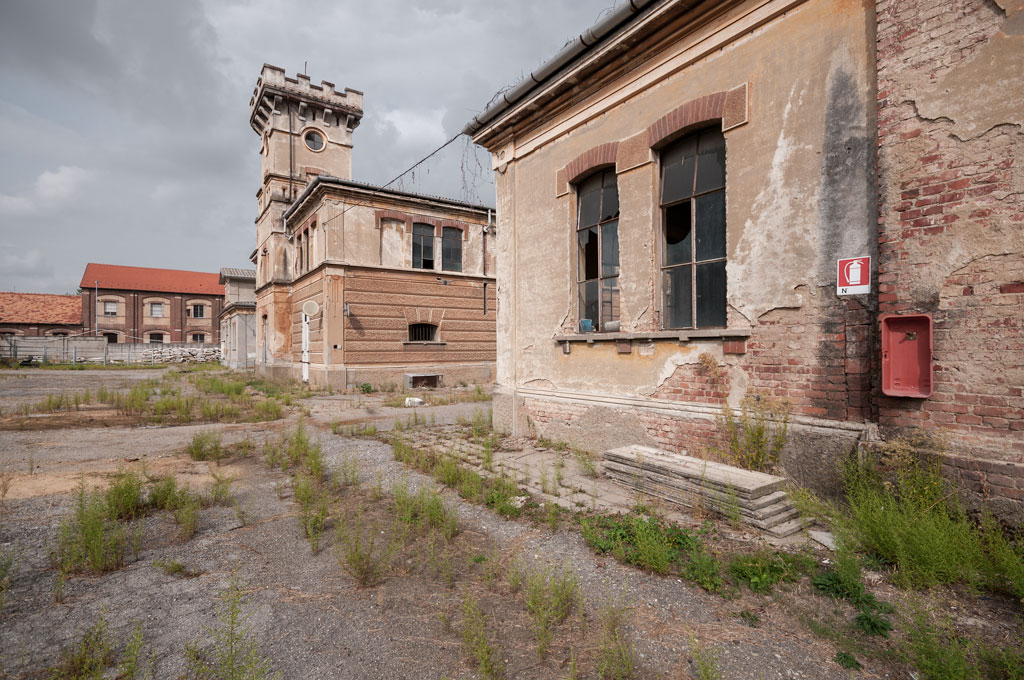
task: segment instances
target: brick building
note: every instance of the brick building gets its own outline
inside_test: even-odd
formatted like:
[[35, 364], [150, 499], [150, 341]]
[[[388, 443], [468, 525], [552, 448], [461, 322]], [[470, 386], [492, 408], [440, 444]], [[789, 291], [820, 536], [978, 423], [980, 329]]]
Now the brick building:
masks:
[[339, 93], [331, 83], [312, 84], [305, 74], [289, 79], [280, 68], [264, 65], [251, 102], [250, 126], [260, 136], [263, 184], [258, 193], [257, 246], [250, 257], [256, 268], [257, 369], [265, 375], [304, 379], [316, 384], [343, 388], [364, 382], [406, 384], [492, 380], [495, 349], [495, 298], [492, 257], [495, 237], [488, 230], [489, 209], [462, 202], [376, 187], [351, 180], [352, 134], [362, 116], [362, 93], [347, 89]]
[[80, 285], [83, 299], [81, 323], [86, 334], [104, 335], [111, 343], [133, 342], [148, 343], [187, 342], [217, 344], [220, 340], [219, 316], [224, 302], [224, 287], [219, 282], [218, 274], [88, 263]]
[[0, 292], [0, 336], [70, 336], [82, 334], [83, 300], [80, 295], [62, 295], [27, 293]]
[[[969, 0], [853, 3], [837, 0], [743, 0], [701, 4], [679, 0], [638, 0], [616, 9], [473, 120], [464, 130], [491, 152], [498, 192], [499, 337], [495, 421], [515, 432], [532, 430], [598, 450], [632, 442], [692, 453], [721, 445], [720, 406], [754, 396], [789, 400], [793, 410], [783, 465], [787, 475], [827, 493], [837, 490], [836, 460], [860, 444], [921, 428], [953, 431], [951, 463], [988, 492], [1010, 502], [1024, 494], [1022, 282], [1021, 41], [1019, 5]], [[849, 296], [838, 286], [837, 261], [857, 257], [868, 292]], [[927, 318], [911, 320], [914, 311], [933, 315], [934, 374], [930, 367]], [[883, 338], [880, 312], [899, 314]], [[909, 322], [924, 323], [923, 331], [900, 331]], [[882, 340], [893, 344], [883, 365]]]

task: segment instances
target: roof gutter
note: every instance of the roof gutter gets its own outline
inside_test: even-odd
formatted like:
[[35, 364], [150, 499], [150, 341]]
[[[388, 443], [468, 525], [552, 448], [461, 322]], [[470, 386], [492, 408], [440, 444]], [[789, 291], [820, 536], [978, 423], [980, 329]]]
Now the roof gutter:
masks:
[[523, 99], [529, 93], [622, 25], [656, 0], [629, 0], [628, 4], [622, 5], [582, 33], [579, 37], [506, 92], [502, 93], [500, 99], [472, 119], [461, 132], [471, 136]]

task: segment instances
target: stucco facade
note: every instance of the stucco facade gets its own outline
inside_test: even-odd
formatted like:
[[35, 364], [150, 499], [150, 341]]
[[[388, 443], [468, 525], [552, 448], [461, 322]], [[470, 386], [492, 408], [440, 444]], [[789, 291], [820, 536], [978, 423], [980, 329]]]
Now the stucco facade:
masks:
[[286, 78], [280, 69], [265, 65], [253, 97], [251, 124], [262, 139], [263, 185], [258, 193], [257, 246], [251, 257], [256, 269], [257, 369], [266, 376], [308, 380], [311, 384], [341, 388], [364, 383], [398, 385], [429, 374], [441, 382], [492, 381], [495, 356], [495, 291], [492, 262], [495, 236], [488, 233], [489, 209], [450, 200], [375, 187], [350, 180], [352, 133], [362, 115], [362, 94], [349, 89], [339, 94], [332, 84], [311, 85], [307, 77]]
[[[1002, 498], [1024, 495], [1021, 394], [1021, 244], [1019, 80], [1021, 3], [886, 2], [750, 0], [703, 5], [676, 0], [631, 3], [591, 30], [566, 60], [542, 67], [466, 127], [492, 154], [498, 194], [499, 343], [495, 419], [513, 433], [532, 431], [597, 449], [633, 442], [694, 453], [722, 446], [718, 416], [725, 401], [736, 407], [745, 396], [788, 400], [793, 409], [782, 465], [787, 475], [827, 493], [837, 490], [836, 460], [858, 445], [921, 428], [953, 433], [949, 470], [969, 469], [980, 491], [987, 475]], [[894, 398], [884, 395], [879, 312], [935, 314], [934, 397]], [[586, 220], [595, 176], [617, 190], [617, 215], [598, 213], [613, 241]], [[863, 257], [869, 293], [838, 295], [837, 259]], [[724, 175], [702, 196], [700, 167], [724, 156]], [[676, 271], [691, 272], [694, 315], [678, 301]], [[696, 185], [678, 200], [677, 179], [696, 165]], [[724, 190], [724, 219], [699, 206]], [[591, 242], [599, 242], [600, 273], [590, 274]], [[602, 293], [592, 304], [583, 286], [595, 282]]]
[[221, 352], [221, 364], [233, 369], [254, 369], [258, 354], [256, 313], [255, 270], [230, 268], [223, 268], [220, 272], [219, 281], [225, 290], [223, 308], [219, 316]]

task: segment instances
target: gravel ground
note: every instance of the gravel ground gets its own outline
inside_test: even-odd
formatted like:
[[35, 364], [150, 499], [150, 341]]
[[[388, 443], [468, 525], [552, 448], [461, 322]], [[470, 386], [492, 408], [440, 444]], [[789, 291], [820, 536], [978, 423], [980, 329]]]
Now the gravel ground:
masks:
[[[733, 599], [710, 595], [674, 577], [658, 577], [593, 554], [573, 528], [550, 529], [522, 521], [510, 521], [445, 491], [446, 500], [457, 510], [461, 532], [440, 558], [419, 546], [397, 556], [381, 584], [361, 589], [341, 566], [333, 539], [315, 556], [302, 536], [288, 475], [264, 464], [261, 446], [295, 424], [295, 412], [289, 422], [204, 426], [71, 429], [30, 432], [0, 432], [0, 469], [17, 471], [0, 522], [0, 547], [18, 555], [0, 620], [0, 677], [30, 678], [52, 664], [103, 613], [119, 649], [140, 624], [156, 678], [183, 678], [186, 668], [185, 646], [191, 641], [210, 650], [219, 601], [234, 570], [245, 585], [247, 624], [260, 651], [285, 678], [479, 678], [461, 640], [462, 604], [468, 595], [478, 599], [488, 618], [488, 633], [500, 651], [505, 678], [567, 678], [571, 652], [579, 662], [579, 678], [594, 678], [601, 611], [613, 600], [627, 607], [626, 637], [635, 647], [638, 678], [699, 678], [691, 653], [694, 644], [718, 655], [722, 679], [850, 678], [834, 661], [835, 646], [811, 635], [782, 600], [811, 601], [831, 610], [832, 603], [808, 593], [806, 583], [772, 598], [742, 592]], [[171, 474], [199, 491], [208, 487], [212, 471], [235, 476], [236, 507], [204, 507], [197, 536], [184, 542], [168, 512], [146, 517], [139, 551], [121, 570], [99, 576], [70, 576], [60, 602], [55, 601], [56, 572], [50, 566], [48, 550], [62, 517], [73, 507], [72, 489], [80, 477], [97, 484], [126, 462], [143, 463], [150, 474]], [[435, 482], [395, 461], [389, 444], [332, 435], [326, 425], [357, 413], [351, 405], [328, 395], [303, 401], [313, 414], [308, 426], [322, 442], [326, 463], [335, 471], [356, 458], [362, 487], [344, 489], [339, 507], [344, 521], [387, 516], [391, 486], [406, 479], [412, 488]], [[488, 585], [484, 576], [488, 562], [501, 565], [569, 565], [580, 581], [585, 606], [558, 628], [549, 658], [539, 661], [522, 597], [503, 585]], [[247, 437], [256, 444], [256, 455], [227, 462], [220, 470], [185, 457], [183, 448], [196, 432], [216, 429], [227, 444]], [[448, 422], [489, 404], [458, 404], [434, 409], [437, 422]], [[157, 562], [176, 559], [199, 573], [194, 579], [168, 575]], [[905, 677], [863, 660], [866, 667], [857, 677]], [[96, 380], [133, 380], [142, 370], [121, 373], [97, 372]], [[751, 629], [736, 616], [743, 609], [759, 613], [761, 625]], [[383, 427], [397, 415], [379, 408], [374, 414]], [[452, 560], [447, 576], [428, 567]], [[372, 500], [376, 487], [384, 492], [383, 500]], [[389, 533], [390, 524], [373, 525]]]

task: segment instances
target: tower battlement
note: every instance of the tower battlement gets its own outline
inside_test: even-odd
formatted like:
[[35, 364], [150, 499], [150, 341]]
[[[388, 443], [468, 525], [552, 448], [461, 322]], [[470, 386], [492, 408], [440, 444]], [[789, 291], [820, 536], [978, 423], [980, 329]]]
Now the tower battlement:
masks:
[[322, 121], [322, 125], [343, 127], [350, 132], [357, 127], [363, 114], [362, 105], [363, 92], [346, 88], [340, 93], [333, 82], [323, 81], [318, 85], [312, 83], [307, 74], [297, 74], [295, 78], [287, 77], [283, 68], [264, 63], [250, 102], [250, 125], [258, 135], [262, 135], [268, 127], [272, 127], [272, 116], [280, 113], [284, 104], [297, 104], [299, 118], [304, 119], [308, 115]]

